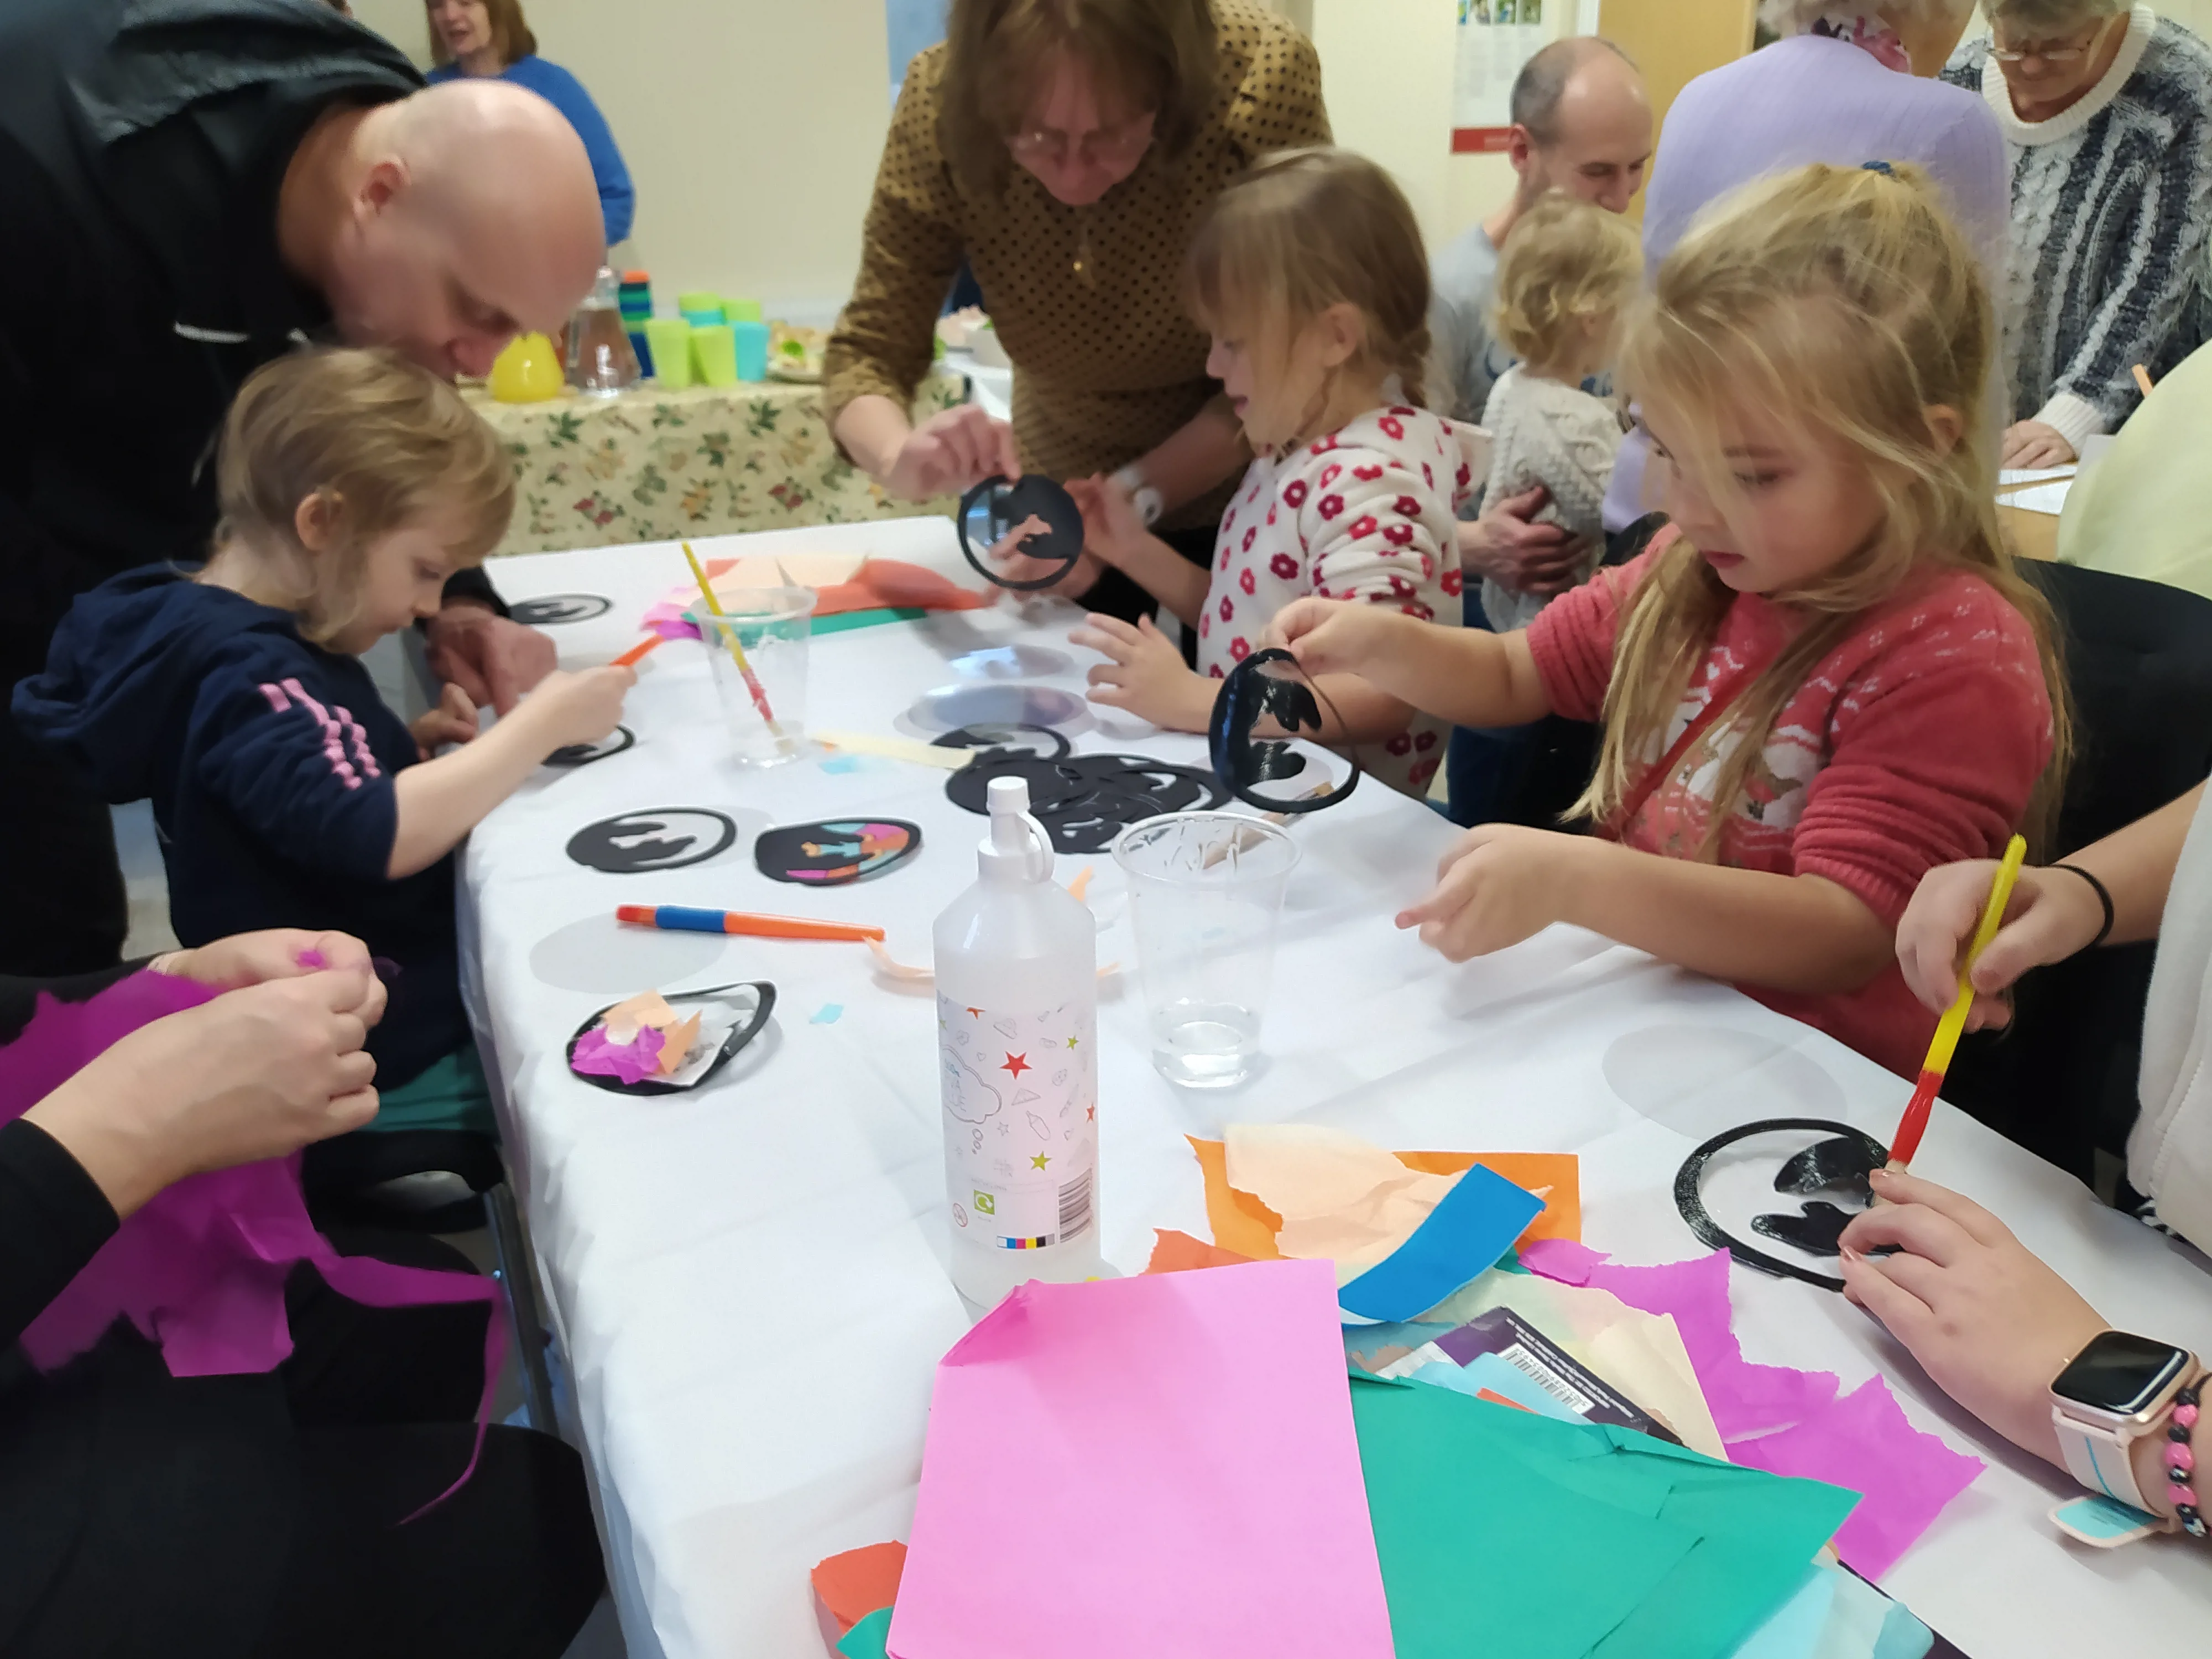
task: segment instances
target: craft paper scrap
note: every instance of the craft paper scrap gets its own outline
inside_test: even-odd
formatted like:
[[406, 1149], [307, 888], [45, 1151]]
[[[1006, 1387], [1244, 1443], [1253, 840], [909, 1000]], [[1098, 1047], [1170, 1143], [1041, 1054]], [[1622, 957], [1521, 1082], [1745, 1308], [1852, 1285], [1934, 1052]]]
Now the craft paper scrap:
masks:
[[1460, 1177], [1413, 1172], [1389, 1152], [1341, 1131], [1319, 1125], [1231, 1126], [1225, 1135], [1227, 1178], [1234, 1188], [1252, 1194], [1283, 1218], [1274, 1243], [1281, 1255], [1334, 1261], [1341, 1282], [1395, 1252], [1425, 1222]]
[[602, 1024], [585, 1032], [576, 1042], [570, 1060], [572, 1069], [581, 1074], [611, 1076], [626, 1084], [635, 1084], [662, 1073], [661, 1060], [667, 1042], [660, 1032], [649, 1027], [634, 1027], [620, 1039]]
[[[1528, 1231], [1527, 1238], [1580, 1238], [1579, 1165], [1575, 1154], [1412, 1152], [1394, 1154], [1401, 1164], [1421, 1174], [1455, 1175], [1478, 1163], [1545, 1199], [1545, 1212]], [[1253, 1194], [1236, 1189], [1227, 1176], [1225, 1143], [1188, 1137], [1204, 1180], [1208, 1219], [1217, 1244], [1255, 1260], [1269, 1260], [1282, 1255], [1274, 1237], [1284, 1218]]]
[[1726, 1251], [1657, 1267], [1625, 1267], [1609, 1263], [1601, 1254], [1567, 1241], [1538, 1241], [1522, 1249], [1522, 1261], [1532, 1273], [1572, 1285], [1588, 1285], [1608, 1291], [1630, 1306], [1674, 1317], [1717, 1427], [1730, 1446], [1744, 1437], [1801, 1422], [1833, 1398], [1840, 1383], [1833, 1374], [1759, 1364], [1745, 1360], [1732, 1329], [1733, 1308], [1728, 1293], [1729, 1259]]
[[872, 1611], [889, 1608], [896, 1599], [907, 1553], [905, 1544], [895, 1541], [868, 1546], [830, 1557], [813, 1568], [809, 1580], [819, 1606], [842, 1631], [849, 1629]]
[[959, 770], [972, 762], [977, 750], [941, 747], [920, 740], [896, 736], [840, 731], [817, 731], [809, 734], [820, 743], [842, 752], [901, 760], [939, 769]]
[[1811, 1567], [1801, 1589], [1737, 1649], [1732, 1659], [1816, 1659], [1836, 1601], [1836, 1577], [1826, 1567]]
[[1351, 1413], [1331, 1271], [1324, 1262], [1276, 1261], [1066, 1285], [1031, 1282], [1016, 1290], [947, 1353], [937, 1373], [908, 1553], [887, 1646], [893, 1659], [972, 1659], [985, 1652], [1039, 1659], [1119, 1659], [1133, 1655], [1256, 1653], [1284, 1659], [1390, 1659], [1391, 1633]]
[[887, 1659], [886, 1640], [892, 1619], [892, 1608], [887, 1607], [872, 1613], [854, 1626], [836, 1644], [836, 1652], [845, 1659]]
[[1850, 1510], [1852, 1495], [1815, 1482], [1780, 1480], [1622, 1430], [1561, 1422], [1442, 1389], [1353, 1380], [1353, 1412], [1400, 1659], [1461, 1659], [1478, 1632], [1480, 1650], [1528, 1659], [1709, 1659], [1729, 1653], [1799, 1589], [1809, 1560]]
[[1485, 1167], [1476, 1165], [1465, 1171], [1414, 1233], [1385, 1259], [1339, 1289], [1339, 1304], [1349, 1313], [1376, 1321], [1407, 1320], [1434, 1306], [1493, 1265], [1543, 1209], [1543, 1200]]
[[1381, 1375], [1412, 1353], [1454, 1328], [1449, 1325], [1426, 1321], [1343, 1326], [1342, 1336], [1348, 1364], [1372, 1374]]
[[1852, 1569], [1869, 1579], [1880, 1579], [1928, 1528], [1948, 1504], [1972, 1484], [1985, 1467], [1979, 1458], [1954, 1451], [1936, 1435], [1916, 1430], [1881, 1378], [1877, 1374], [1852, 1392], [1828, 1403], [1796, 1426], [1731, 1445], [1735, 1462], [1778, 1474], [1826, 1480], [1862, 1492], [1863, 1499], [1836, 1538], [1838, 1553]]
[[1728, 1457], [1673, 1318], [1629, 1307], [1608, 1291], [1498, 1270], [1486, 1273], [1424, 1316], [1426, 1322], [1449, 1321], [1434, 1334], [1464, 1325], [1496, 1309], [1508, 1309], [1672, 1431], [1686, 1445], [1719, 1461]]
[[1154, 1274], [1239, 1264], [1251, 1260], [1174, 1230], [1156, 1229], [1156, 1244], [1144, 1273]]

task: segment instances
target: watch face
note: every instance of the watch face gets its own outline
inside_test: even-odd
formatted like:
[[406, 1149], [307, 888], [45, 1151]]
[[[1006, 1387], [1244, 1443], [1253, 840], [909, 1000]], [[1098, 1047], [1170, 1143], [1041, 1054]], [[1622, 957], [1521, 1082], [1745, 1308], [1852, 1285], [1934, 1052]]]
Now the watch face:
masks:
[[2057, 1397], [2094, 1410], [2125, 1417], [2143, 1411], [2175, 1382], [2190, 1358], [2186, 1352], [2172, 1345], [2116, 1331], [2106, 1331], [2097, 1337], [2075, 1357], [2051, 1386]]

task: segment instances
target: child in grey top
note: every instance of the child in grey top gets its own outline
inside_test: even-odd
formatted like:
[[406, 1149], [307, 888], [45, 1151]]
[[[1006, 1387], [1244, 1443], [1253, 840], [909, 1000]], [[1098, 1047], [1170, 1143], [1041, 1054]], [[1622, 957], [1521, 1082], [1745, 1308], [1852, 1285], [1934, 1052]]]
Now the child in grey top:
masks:
[[[1624, 219], [1588, 203], [1555, 193], [1540, 199], [1507, 237], [1498, 274], [1491, 331], [1521, 362], [1499, 376], [1482, 416], [1493, 444], [1485, 500], [1496, 501], [1541, 484], [1551, 496], [1539, 520], [1559, 523], [1588, 544], [1582, 579], [1594, 569], [1604, 541], [1601, 511], [1623, 431], [1613, 404], [1582, 390], [1583, 381], [1610, 365], [1621, 314], [1641, 281], [1641, 256], [1636, 233]], [[1547, 601], [1486, 578], [1481, 596], [1485, 615], [1496, 631], [1525, 628]]]

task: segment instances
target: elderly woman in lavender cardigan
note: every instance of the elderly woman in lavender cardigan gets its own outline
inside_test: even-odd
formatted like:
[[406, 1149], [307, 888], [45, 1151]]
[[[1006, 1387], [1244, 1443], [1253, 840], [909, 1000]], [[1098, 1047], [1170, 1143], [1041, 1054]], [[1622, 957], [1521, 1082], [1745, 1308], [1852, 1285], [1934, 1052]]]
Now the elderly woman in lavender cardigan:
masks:
[[1991, 33], [1958, 50], [1943, 78], [1986, 100], [2005, 141], [2011, 172], [2011, 240], [1997, 294], [2012, 395], [2002, 464], [2033, 467], [2073, 460], [2088, 435], [2116, 430], [2139, 402], [2135, 367], [2162, 378], [2202, 337], [2208, 227], [2212, 219], [2212, 50], [2187, 29], [2127, 0], [1987, 0]]
[[[1936, 80], [1972, 18], [1974, 0], [1763, 0], [1759, 18], [1781, 38], [1775, 44], [1693, 79], [1675, 100], [1663, 124], [1647, 197], [1644, 238], [1647, 272], [1655, 271], [1705, 207], [1754, 178], [1818, 161], [1850, 166], [1872, 161], [1911, 161], [1925, 169], [1942, 189], [1993, 284], [2004, 270], [2008, 210], [2006, 149], [1994, 115], [1982, 98]], [[1635, 433], [1620, 452], [1604, 511], [1608, 530], [1622, 528], [1649, 508], [1644, 482], [1648, 445]]]

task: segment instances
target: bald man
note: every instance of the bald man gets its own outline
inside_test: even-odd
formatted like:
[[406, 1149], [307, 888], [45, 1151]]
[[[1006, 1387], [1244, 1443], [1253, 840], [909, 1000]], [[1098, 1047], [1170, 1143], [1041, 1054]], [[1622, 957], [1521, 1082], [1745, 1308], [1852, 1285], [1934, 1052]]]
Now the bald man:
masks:
[[[1432, 330], [1456, 417], [1480, 422], [1491, 389], [1514, 358], [1491, 337], [1488, 320], [1501, 246], [1520, 218], [1544, 193], [1557, 189], [1620, 213], [1625, 212], [1642, 181], [1655, 146], [1654, 115], [1639, 72], [1620, 50], [1600, 38], [1583, 36], [1553, 42], [1530, 58], [1510, 94], [1512, 121], [1506, 153], [1517, 177], [1515, 191], [1504, 204], [1434, 257]], [[1518, 592], [1553, 593], [1572, 583], [1579, 553], [1558, 526], [1528, 522], [1544, 501], [1539, 491], [1504, 502], [1485, 502], [1481, 519], [1461, 526], [1462, 564], [1472, 574], [1491, 576]]]
[[[553, 106], [519, 87], [477, 80], [434, 89], [383, 39], [331, 9], [290, 0], [7, 0], [0, 7], [0, 689], [41, 668], [52, 629], [75, 595], [122, 570], [165, 559], [198, 562], [215, 526], [211, 446], [235, 387], [257, 366], [311, 339], [390, 344], [445, 374], [482, 374], [518, 331], [557, 329], [586, 293], [604, 256], [597, 192], [582, 143]], [[24, 741], [0, 701], [0, 972], [47, 975], [92, 970], [117, 959], [128, 920], [106, 809]], [[507, 619], [487, 578], [457, 576], [427, 635], [434, 668], [502, 713], [553, 664], [549, 641]]]

